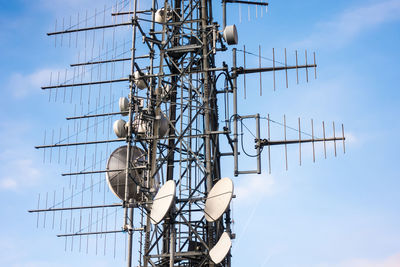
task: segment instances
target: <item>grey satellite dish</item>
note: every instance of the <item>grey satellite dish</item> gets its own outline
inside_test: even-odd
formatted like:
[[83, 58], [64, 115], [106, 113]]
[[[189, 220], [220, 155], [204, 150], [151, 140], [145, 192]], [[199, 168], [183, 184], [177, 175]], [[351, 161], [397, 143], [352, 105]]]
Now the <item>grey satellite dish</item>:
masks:
[[113, 125], [113, 130], [117, 137], [120, 138], [125, 138], [127, 136], [128, 132], [127, 128], [126, 127], [126, 121], [125, 121], [121, 119], [116, 121], [115, 121]]
[[161, 113], [160, 126], [159, 131], [159, 135], [160, 137], [164, 137], [168, 131], [169, 129], [169, 124], [167, 119], [165, 115], [163, 114], [165, 113]]
[[[127, 147], [125, 146], [121, 146], [112, 152], [108, 160], [106, 168], [106, 178], [110, 189], [116, 196], [122, 200], [126, 199], [125, 198], [125, 190], [126, 174], [125, 167], [126, 169]], [[141, 196], [138, 192], [139, 192], [138, 187], [144, 185], [143, 179], [143, 175], [142, 170], [136, 170], [131, 170], [130, 174], [133, 179], [129, 179], [128, 184], [128, 199], [140, 200]], [[135, 146], [131, 147], [131, 162], [133, 167], [141, 166], [145, 165], [146, 161], [146, 153], [141, 149]]]
[[229, 205], [233, 195], [233, 181], [229, 178], [223, 178], [218, 181], [213, 187], [210, 191], [207, 197], [205, 204], [204, 213], [205, 211], [205, 217], [208, 222], [213, 222], [219, 219], [225, 211]]
[[121, 112], [123, 116], [127, 116], [129, 113], [129, 100], [125, 97], [120, 97], [119, 102], [119, 106], [120, 112]]
[[229, 45], [234, 45], [238, 44], [238, 35], [237, 30], [235, 25], [228, 25], [230, 26], [226, 26], [223, 32], [223, 36], [225, 40], [228, 44]]
[[175, 198], [176, 189], [176, 185], [174, 181], [173, 180], [169, 180], [160, 188], [153, 201], [150, 217], [153, 224], [157, 224], [163, 220], [165, 216], [170, 209], [172, 205]]
[[224, 232], [215, 246], [210, 250], [209, 255], [212, 261], [216, 264], [218, 264], [223, 261], [224, 257], [225, 258], [229, 251], [231, 247], [232, 243], [228, 233]]

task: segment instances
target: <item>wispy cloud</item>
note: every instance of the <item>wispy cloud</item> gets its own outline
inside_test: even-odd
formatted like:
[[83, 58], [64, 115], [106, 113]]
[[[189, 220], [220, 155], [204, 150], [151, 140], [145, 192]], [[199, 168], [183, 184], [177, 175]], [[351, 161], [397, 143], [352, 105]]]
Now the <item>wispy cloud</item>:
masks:
[[[20, 99], [26, 97], [35, 92], [40, 92], [39, 88], [44, 85], [49, 84], [50, 80], [50, 74], [53, 73], [53, 74], [57, 72], [56, 70], [44, 69], [34, 71], [34, 72], [26, 75], [22, 73], [15, 73], [10, 76], [8, 83], [6, 87], [13, 97]], [[54, 78], [53, 81], [54, 84]]]
[[323, 45], [326, 46], [340, 47], [347, 44], [363, 33], [376, 28], [385, 23], [393, 21], [400, 20], [400, 0], [387, 0], [385, 1], [369, 1], [369, 3], [363, 6], [349, 8], [329, 21], [322, 22], [318, 23], [314, 32], [310, 36], [295, 45], [305, 47], [315, 46], [319, 47]]
[[8, 122], [2, 121], [0, 124], [0, 162], [2, 163], [0, 166], [0, 190], [17, 191], [36, 185], [40, 180], [42, 176], [42, 171], [38, 168], [30, 146], [27, 148], [26, 144], [23, 143], [24, 138], [23, 137], [29, 134], [30, 127], [26, 126], [29, 123], [13, 122]]
[[383, 259], [378, 260], [366, 259], [352, 259], [335, 264], [322, 264], [317, 266], [320, 267], [396, 267], [400, 266], [400, 253], [396, 254]]
[[275, 186], [274, 188], [275, 182], [273, 176], [264, 174], [262, 175], [252, 175], [245, 178], [245, 182], [243, 182], [235, 188], [235, 193], [237, 196], [237, 203], [245, 203], [250, 202], [256, 198], [272, 195], [275, 191]]

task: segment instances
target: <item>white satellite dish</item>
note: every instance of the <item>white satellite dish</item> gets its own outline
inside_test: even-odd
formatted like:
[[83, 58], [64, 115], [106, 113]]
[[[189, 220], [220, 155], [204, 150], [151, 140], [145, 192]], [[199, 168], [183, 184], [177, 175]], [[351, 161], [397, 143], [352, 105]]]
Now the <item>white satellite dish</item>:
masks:
[[160, 188], [153, 201], [150, 217], [153, 224], [157, 224], [163, 220], [163, 219], [171, 207], [175, 197], [176, 189], [176, 185], [174, 181], [173, 180], [169, 180]]
[[113, 125], [113, 130], [117, 137], [120, 138], [125, 138], [128, 134], [128, 129], [126, 127], [126, 121], [120, 119], [116, 121], [115, 121]]
[[[142, 115], [140, 114], [139, 114], [135, 116], [132, 126], [133, 124], [133, 132], [138, 135], [144, 135], [147, 131], [148, 130], [147, 121], [143, 119]], [[165, 136], [169, 129], [169, 124], [167, 119], [163, 113], [162, 112], [159, 118], [160, 122], [158, 134], [161, 137]]]
[[[124, 200], [125, 196], [126, 173], [125, 168], [126, 168], [127, 148], [126, 146], [121, 146], [112, 152], [107, 162], [106, 171], [106, 178], [108, 185], [110, 189], [116, 196], [122, 200]], [[143, 170], [131, 170], [130, 175], [136, 182], [129, 178], [128, 185], [128, 199], [141, 200], [141, 195], [138, 189], [139, 186], [145, 186], [145, 182], [143, 176]], [[131, 149], [131, 162], [133, 167], [142, 166], [146, 164], [146, 152], [139, 148], [134, 145]], [[152, 178], [150, 185], [155, 192], [158, 189], [159, 183], [158, 173], [153, 180]]]
[[209, 251], [209, 255], [211, 259], [215, 264], [219, 264], [225, 258], [229, 251], [231, 247], [232, 243], [228, 233], [224, 232], [215, 246]]
[[129, 102], [128, 98], [124, 97], [120, 97], [119, 102], [119, 106], [120, 112], [121, 112], [123, 116], [127, 116], [129, 113]]
[[233, 181], [229, 178], [223, 178], [218, 181], [213, 187], [210, 191], [207, 197], [205, 204], [204, 213], [205, 211], [205, 217], [208, 222], [213, 222], [219, 219], [225, 211], [229, 205], [233, 195]]
[[135, 71], [134, 74], [134, 82], [139, 89], [141, 89], [141, 90], [146, 88], [147, 87], [145, 78], [138, 72], [140, 71]]
[[168, 7], [166, 10], [163, 8], [159, 9], [158, 9], [155, 14], [155, 22], [160, 23], [164, 23], [172, 19], [172, 12]]
[[228, 25], [230, 26], [226, 26], [223, 32], [223, 36], [226, 41], [228, 44], [229, 45], [234, 45], [238, 44], [238, 36], [237, 29], [235, 25]]

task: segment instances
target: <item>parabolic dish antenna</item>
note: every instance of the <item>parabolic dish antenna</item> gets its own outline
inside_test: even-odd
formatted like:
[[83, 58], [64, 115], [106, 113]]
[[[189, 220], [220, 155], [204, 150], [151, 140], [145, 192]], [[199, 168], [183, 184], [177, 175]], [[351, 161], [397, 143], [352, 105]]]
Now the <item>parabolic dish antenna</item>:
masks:
[[[106, 168], [106, 178], [110, 189], [116, 196], [122, 200], [124, 200], [125, 196], [126, 169], [127, 147], [125, 146], [121, 146], [112, 152], [108, 160]], [[130, 170], [130, 176], [134, 179], [129, 179], [128, 184], [128, 199], [132, 198], [137, 200], [140, 198], [140, 194], [138, 194], [138, 185], [143, 185], [143, 175], [142, 170], [136, 170]], [[132, 167], [135, 167], [145, 165], [146, 159], [146, 153], [141, 149], [135, 146], [131, 147], [131, 159]]]
[[154, 198], [150, 216], [152, 224], [158, 224], [165, 216], [169, 210], [170, 209], [175, 197], [176, 189], [176, 185], [174, 181], [173, 180], [169, 180], [162, 186]]
[[208, 222], [213, 222], [219, 219], [225, 211], [229, 205], [233, 195], [233, 181], [229, 178], [223, 178], [218, 181], [213, 187], [210, 191], [207, 197], [205, 204], [204, 213], [205, 211], [205, 217]]
[[231, 247], [232, 243], [228, 233], [224, 232], [215, 246], [210, 250], [209, 255], [212, 261], [216, 264], [218, 264], [225, 258], [229, 251]]

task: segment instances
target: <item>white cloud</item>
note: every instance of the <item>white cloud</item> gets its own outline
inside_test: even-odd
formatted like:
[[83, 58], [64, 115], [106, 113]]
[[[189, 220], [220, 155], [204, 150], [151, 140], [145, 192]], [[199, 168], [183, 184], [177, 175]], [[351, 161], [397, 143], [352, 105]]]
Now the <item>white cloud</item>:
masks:
[[308, 38], [296, 44], [298, 46], [307, 47], [311, 46], [316, 47], [324, 45], [325, 46], [329, 46], [340, 47], [350, 42], [359, 35], [367, 31], [375, 28], [387, 22], [398, 20], [400, 19], [400, 0], [387, 0], [385, 1], [370, 1], [367, 5], [346, 10], [333, 19], [329, 21], [319, 23], [315, 32], [311, 34]]
[[264, 196], [268, 196], [274, 194], [274, 189], [275, 181], [272, 175], [261, 174], [263, 175], [253, 175], [247, 176], [242, 178], [241, 184], [235, 188], [235, 194], [237, 198], [238, 203], [244, 203]]
[[1, 121], [0, 126], [0, 190], [7, 190], [18, 191], [22, 189], [36, 185], [40, 180], [42, 174], [40, 170], [37, 166], [38, 165], [32, 152], [32, 147], [20, 142], [29, 134], [30, 130], [29, 123], [13, 122]]
[[25, 75], [21, 73], [15, 73], [10, 76], [9, 81], [7, 87], [9, 91], [11, 91], [12, 96], [16, 98], [23, 98], [31, 94], [36, 91], [36, 92], [40, 92], [40, 87], [49, 84], [50, 80], [50, 74], [53, 73], [53, 83], [55, 82], [54, 77], [54, 73], [57, 73], [57, 70], [43, 69], [34, 72], [30, 74]]
[[321, 267], [396, 267], [400, 266], [400, 253], [396, 254], [383, 259], [378, 260], [364, 259], [352, 259], [335, 264], [322, 264], [318, 266]]
[[41, 171], [35, 167], [35, 163], [31, 159], [27, 158], [21, 153], [11, 153], [11, 155], [7, 153], [2, 153], [0, 156], [0, 160], [2, 164], [0, 176], [0, 190], [11, 190], [16, 191], [22, 188], [33, 186], [37, 184], [41, 176]]

